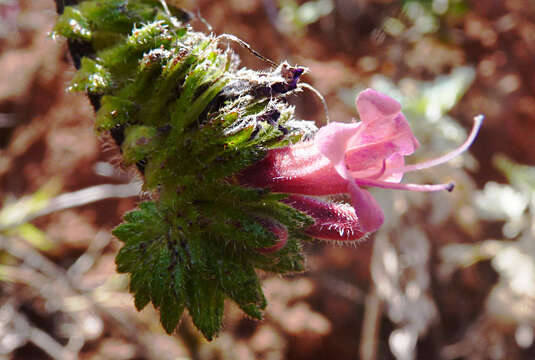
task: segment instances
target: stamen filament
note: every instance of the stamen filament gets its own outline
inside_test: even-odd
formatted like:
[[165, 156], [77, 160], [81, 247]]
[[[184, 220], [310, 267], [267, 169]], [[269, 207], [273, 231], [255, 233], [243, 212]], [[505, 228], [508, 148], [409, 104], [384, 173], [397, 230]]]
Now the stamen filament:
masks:
[[370, 179], [359, 179], [355, 179], [355, 181], [358, 185], [375, 187], [392, 189], [399, 190], [403, 190], [421, 192], [429, 192], [442, 191], [446, 190], [450, 192], [453, 190], [454, 186], [453, 182], [448, 183], [428, 185], [416, 184], [407, 184], [390, 182], [374, 180]]
[[478, 115], [474, 117], [474, 124], [472, 128], [471, 132], [465, 142], [460, 146], [456, 149], [440, 157], [430, 160], [415, 164], [409, 165], [399, 168], [395, 169], [391, 169], [387, 172], [388, 174], [397, 173], [405, 173], [429, 168], [445, 163], [454, 158], [458, 156], [469, 148], [472, 144], [475, 139], [484, 119], [484, 115]]
[[377, 173], [367, 177], [368, 178], [373, 179], [377, 179], [384, 175], [386, 171], [386, 160], [383, 160], [382, 166], [381, 170]]

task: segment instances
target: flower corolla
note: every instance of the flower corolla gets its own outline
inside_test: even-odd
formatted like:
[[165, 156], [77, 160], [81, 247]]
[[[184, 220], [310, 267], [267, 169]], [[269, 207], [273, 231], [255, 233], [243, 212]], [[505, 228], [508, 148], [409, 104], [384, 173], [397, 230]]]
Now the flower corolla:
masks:
[[332, 240], [355, 240], [368, 233], [376, 231], [384, 221], [384, 214], [376, 201], [364, 187], [377, 187], [404, 190], [429, 192], [453, 189], [453, 183], [426, 185], [400, 183], [406, 172], [429, 168], [446, 162], [467, 150], [474, 140], [483, 120], [483, 116], [476, 116], [472, 130], [466, 141], [458, 148], [438, 158], [413, 165], [405, 165], [405, 156], [411, 155], [419, 146], [419, 141], [414, 136], [398, 102], [388, 96], [368, 88], [357, 96], [356, 105], [361, 121], [352, 123], [332, 122], [320, 129], [312, 140], [280, 148], [270, 150], [264, 159], [246, 170], [241, 176], [240, 182], [251, 185], [269, 188], [273, 191], [294, 194], [318, 196], [345, 193], [350, 194], [352, 208], [337, 203], [326, 203], [321, 200], [292, 195], [287, 201], [291, 206], [311, 215], [317, 222], [306, 232], [315, 237]]

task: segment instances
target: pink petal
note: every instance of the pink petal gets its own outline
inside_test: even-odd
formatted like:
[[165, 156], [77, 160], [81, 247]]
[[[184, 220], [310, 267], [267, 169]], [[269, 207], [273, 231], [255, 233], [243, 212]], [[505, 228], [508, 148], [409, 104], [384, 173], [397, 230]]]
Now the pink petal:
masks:
[[403, 167], [405, 163], [404, 156], [397, 154], [393, 154], [386, 162], [386, 169], [384, 175], [377, 179], [383, 181], [399, 183], [402, 179], [404, 174], [403, 172], [389, 173], [390, 169], [397, 169]]
[[378, 119], [372, 122], [362, 122], [363, 126], [359, 130], [349, 141], [347, 147], [349, 149], [353, 149], [367, 144], [387, 142], [395, 144], [398, 148], [399, 153], [403, 155], [410, 155], [419, 147], [419, 143], [414, 136], [406, 119], [403, 114], [399, 114], [393, 118], [388, 118]]
[[405, 155], [411, 154], [419, 145], [418, 141], [413, 135], [409, 125], [405, 117], [401, 112], [401, 105], [395, 100], [372, 89], [367, 89], [358, 95], [356, 101], [356, 106], [363, 124], [358, 133], [353, 137], [349, 143], [349, 148], [357, 147], [363, 145], [380, 142], [391, 142], [396, 144], [399, 148], [400, 154]]
[[345, 179], [349, 179], [349, 178], [344, 159], [347, 144], [350, 138], [355, 135], [361, 124], [359, 123], [348, 123], [333, 122], [321, 128], [317, 133], [315, 137], [315, 144], [321, 154], [328, 158], [340, 176]]
[[358, 94], [356, 101], [356, 106], [362, 121], [366, 123], [369, 122], [388, 120], [392, 119], [401, 112], [401, 107], [400, 103], [386, 95], [383, 94], [372, 89], [367, 89]]
[[384, 223], [384, 215], [378, 203], [369, 192], [360, 188], [354, 181], [349, 181], [348, 187], [351, 197], [353, 206], [360, 223], [361, 229], [364, 233], [375, 232]]
[[306, 229], [305, 233], [318, 239], [338, 241], [354, 241], [359, 239], [366, 234], [361, 231], [361, 227], [354, 208], [347, 204], [343, 204], [327, 202], [312, 198], [294, 195], [284, 201], [296, 209], [305, 213], [315, 219], [315, 224]]
[[398, 116], [394, 118], [393, 123], [392, 130], [394, 134], [390, 139], [386, 138], [385, 137], [384, 141], [390, 141], [395, 143], [399, 148], [398, 152], [402, 155], [410, 155], [420, 146], [419, 142], [414, 135], [406, 118], [403, 114], [399, 114]]
[[346, 150], [345, 155], [345, 162], [349, 171], [353, 174], [355, 172], [363, 172], [367, 174], [373, 174], [378, 172], [382, 167], [386, 159], [395, 154], [398, 149], [395, 143], [389, 142], [382, 142], [378, 143], [373, 143]]

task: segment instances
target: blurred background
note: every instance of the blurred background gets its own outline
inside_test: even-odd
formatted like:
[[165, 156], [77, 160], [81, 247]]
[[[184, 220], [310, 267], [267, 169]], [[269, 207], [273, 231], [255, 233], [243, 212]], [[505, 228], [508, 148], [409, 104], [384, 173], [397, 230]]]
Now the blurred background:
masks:
[[[269, 305], [263, 322], [246, 319], [234, 304], [227, 303], [223, 330], [213, 343], [204, 341], [185, 315], [175, 336], [166, 336], [152, 307], [138, 313], [127, 290], [128, 278], [115, 272], [114, 257], [121, 245], [109, 232], [138, 201], [139, 184], [135, 172], [122, 168], [114, 145], [96, 137], [92, 129], [93, 111], [85, 96], [64, 91], [74, 73], [64, 41], [47, 36], [57, 18], [53, 0], [0, 0], [0, 359], [359, 359], [535, 359], [535, 286], [535, 2], [531, 0], [310, 0], [274, 0], [168, 1], [203, 16], [191, 23], [198, 30], [235, 34], [269, 59], [307, 66], [310, 71], [303, 79], [324, 94], [333, 121], [349, 121], [357, 116], [353, 103], [357, 92], [369, 86], [399, 99], [422, 148], [408, 160], [414, 162], [438, 156], [462, 143], [476, 114], [486, 114], [484, 126], [469, 153], [441, 167], [405, 176], [405, 182], [433, 183], [454, 180], [457, 186], [453, 193], [425, 194], [386, 190], [373, 191], [386, 213], [386, 224], [377, 234], [352, 246], [316, 242], [306, 245], [308, 272], [288, 277], [261, 274]], [[326, 122], [322, 104], [312, 93], [305, 91], [292, 99], [300, 118]], [[263, 70], [269, 66], [242, 48], [230, 44], [240, 55], [244, 66]]]

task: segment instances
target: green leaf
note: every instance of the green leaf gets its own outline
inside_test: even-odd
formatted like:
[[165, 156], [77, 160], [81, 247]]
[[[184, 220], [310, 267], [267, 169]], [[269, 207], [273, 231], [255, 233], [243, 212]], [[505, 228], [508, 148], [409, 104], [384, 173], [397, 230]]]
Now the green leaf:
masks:
[[[114, 229], [113, 234], [125, 243], [116, 257], [117, 271], [131, 273], [130, 290], [135, 296], [136, 309], [140, 310], [146, 306], [151, 299], [161, 301], [161, 296], [159, 291], [161, 283], [165, 283], [166, 275], [164, 271], [169, 262], [166, 238], [168, 226], [162, 219], [154, 203], [148, 202], [140, 204], [140, 209], [129, 213], [125, 217], [126, 222]], [[153, 285], [157, 280], [163, 280], [157, 285]]]
[[225, 294], [239, 305], [242, 310], [248, 315], [258, 320], [262, 320], [262, 310], [264, 310], [267, 304], [258, 278], [252, 265], [247, 262], [242, 263], [227, 261], [221, 264], [217, 269], [219, 280]]
[[160, 307], [165, 297], [169, 296], [170, 283], [172, 280], [170, 277], [170, 255], [168, 250], [165, 246], [161, 246], [158, 250], [158, 254], [155, 254], [155, 259], [153, 265], [150, 281], [150, 289], [152, 302], [156, 308]]
[[131, 293], [133, 293], [135, 297], [135, 305], [137, 310], [140, 311], [149, 303], [151, 298], [150, 293], [150, 287], [149, 283], [150, 277], [150, 273], [146, 271], [141, 270], [137, 270], [132, 272], [129, 289]]
[[161, 306], [160, 307], [160, 320], [162, 325], [167, 333], [170, 334], [175, 330], [182, 315], [185, 307], [184, 302], [178, 301], [172, 294], [168, 294], [163, 297]]
[[143, 288], [134, 293], [134, 298], [135, 302], [134, 303], [137, 310], [140, 311], [150, 302], [150, 295], [148, 289], [149, 288]]
[[219, 286], [218, 281], [203, 279], [194, 274], [188, 284], [188, 294], [187, 303], [189, 311], [195, 325], [203, 334], [208, 340], [212, 340], [221, 328], [224, 306], [224, 295]]
[[264, 254], [254, 253], [250, 254], [250, 260], [254, 265], [257, 268], [267, 271], [284, 274], [287, 273], [297, 273], [305, 271], [305, 260], [301, 250], [301, 244], [297, 235], [293, 234], [287, 240], [286, 246], [276, 253], [268, 254]]

